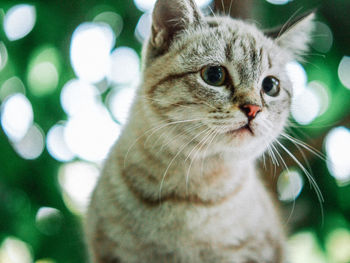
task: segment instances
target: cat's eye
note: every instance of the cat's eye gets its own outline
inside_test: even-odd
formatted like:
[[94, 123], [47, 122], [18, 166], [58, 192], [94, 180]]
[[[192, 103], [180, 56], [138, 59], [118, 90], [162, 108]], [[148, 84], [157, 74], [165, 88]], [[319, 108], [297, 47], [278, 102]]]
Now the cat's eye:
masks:
[[226, 70], [224, 67], [220, 66], [205, 66], [201, 71], [201, 76], [204, 81], [208, 84], [212, 86], [221, 86], [225, 83], [226, 79]]
[[276, 96], [279, 94], [280, 88], [280, 83], [278, 79], [272, 76], [268, 76], [263, 80], [262, 84], [262, 88], [264, 92], [265, 93], [270, 96]]

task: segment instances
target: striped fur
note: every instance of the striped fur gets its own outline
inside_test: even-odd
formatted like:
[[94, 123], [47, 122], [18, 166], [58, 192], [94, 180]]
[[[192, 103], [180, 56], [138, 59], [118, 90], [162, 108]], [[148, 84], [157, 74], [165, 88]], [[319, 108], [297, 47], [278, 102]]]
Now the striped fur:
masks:
[[[204, 18], [192, 0], [158, 0], [154, 9], [152, 35], [144, 50], [143, 82], [139, 89], [128, 121], [118, 141], [112, 149], [92, 198], [86, 218], [85, 230], [92, 262], [99, 263], [173, 262], [184, 263], [204, 263], [285, 262], [285, 236], [275, 205], [257, 175], [255, 161], [283, 129], [291, 104], [292, 87], [284, 68], [286, 63], [305, 51], [312, 22], [310, 17], [304, 19], [277, 39], [269, 38], [253, 25], [226, 17], [212, 17]], [[200, 78], [200, 70], [207, 65], [220, 65], [226, 68], [229, 78], [224, 87], [214, 87], [207, 84]], [[261, 90], [262, 81], [268, 74], [279, 78], [281, 89], [277, 97], [270, 97]], [[248, 124], [247, 115], [239, 108], [246, 103], [258, 105], [263, 109], [250, 123], [250, 131], [240, 128]], [[303, 40], [297, 46], [298, 50], [291, 50], [286, 38]]]

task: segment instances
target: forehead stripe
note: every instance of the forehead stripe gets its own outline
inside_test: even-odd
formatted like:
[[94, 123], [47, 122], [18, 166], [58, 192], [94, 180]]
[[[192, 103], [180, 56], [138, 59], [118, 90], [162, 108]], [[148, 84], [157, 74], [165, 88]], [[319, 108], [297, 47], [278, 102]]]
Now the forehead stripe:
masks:
[[232, 61], [233, 59], [233, 53], [232, 46], [232, 42], [230, 42], [226, 44], [225, 49], [225, 54], [226, 58], [228, 61]]
[[157, 83], [152, 86], [151, 87], [147, 93], [149, 94], [147, 95], [153, 95], [153, 94], [157, 88], [159, 86], [167, 82], [169, 82], [177, 79], [182, 78], [188, 75], [197, 73], [199, 71], [191, 71], [187, 72], [179, 73], [175, 74], [171, 74], [159, 80]]

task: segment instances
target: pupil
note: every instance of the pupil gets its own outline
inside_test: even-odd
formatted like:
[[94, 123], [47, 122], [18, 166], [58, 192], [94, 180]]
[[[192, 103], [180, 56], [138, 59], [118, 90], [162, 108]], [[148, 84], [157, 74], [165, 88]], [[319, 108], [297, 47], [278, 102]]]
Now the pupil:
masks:
[[220, 67], [212, 67], [208, 69], [207, 76], [209, 81], [213, 83], [215, 83], [221, 80], [221, 79], [223, 75], [222, 71]]
[[263, 82], [263, 87], [266, 93], [267, 92], [268, 92], [272, 90], [274, 86], [275, 82], [272, 78], [265, 78]]

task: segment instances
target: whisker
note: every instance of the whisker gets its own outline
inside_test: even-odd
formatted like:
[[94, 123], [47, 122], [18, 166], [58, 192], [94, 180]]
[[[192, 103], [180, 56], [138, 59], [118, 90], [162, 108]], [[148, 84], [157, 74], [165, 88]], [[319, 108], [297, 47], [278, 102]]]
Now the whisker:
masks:
[[169, 163], [164, 173], [163, 174], [162, 179], [160, 185], [159, 196], [159, 200], [161, 203], [161, 195], [162, 189], [166, 175], [171, 166], [174, 161], [185, 148], [188, 145], [192, 142], [202, 134], [205, 132], [206, 132], [211, 128], [208, 128], [203, 131], [202, 131], [195, 136], [188, 142], [183, 144], [180, 149], [172, 159]]
[[201, 167], [200, 173], [201, 177], [203, 173], [204, 160], [206, 156], [208, 149], [213, 141], [217, 136], [220, 132], [219, 130], [215, 132], [212, 138], [208, 144], [205, 150], [203, 155]]
[[200, 150], [210, 137], [214, 132], [215, 134], [215, 130], [209, 130], [205, 136], [204, 136], [202, 140], [201, 139], [195, 147], [194, 146], [191, 152], [189, 153], [184, 162], [186, 162], [186, 161], [190, 155], [191, 155], [194, 150], [194, 149], [198, 147], [197, 151], [196, 152], [191, 161], [187, 171], [186, 178], [186, 191], [188, 194], [188, 188], [189, 176], [192, 165], [198, 154]]
[[[283, 131], [280, 135], [284, 138], [292, 142], [296, 147], [302, 156], [308, 168], [307, 170], [296, 157], [277, 139], [273, 141], [278, 144], [292, 159], [304, 173], [309, 181], [311, 186], [314, 188], [321, 207], [322, 223], [324, 219], [324, 215], [322, 203], [324, 202], [323, 196], [312, 174], [310, 165], [304, 153], [301, 148], [303, 148], [312, 153], [321, 159], [325, 161], [325, 156], [321, 152], [305, 143], [298, 139], [284, 132]], [[295, 200], [293, 200], [293, 206], [291, 214], [288, 218], [287, 222], [289, 222], [293, 212], [295, 204]], [[280, 158], [282, 160], [280, 155], [275, 147], [271, 143], [271, 147], [275, 148], [276, 153]], [[272, 127], [269, 123], [264, 123], [265, 128]], [[288, 168], [285, 162], [283, 161], [284, 166], [288, 172]], [[269, 146], [267, 151], [271, 154], [272, 150], [269, 150]], [[274, 158], [271, 156], [273, 161], [276, 157]]]
[[[304, 60], [303, 62], [308, 64], [312, 66], [318, 70], [321, 70], [321, 68], [317, 65], [305, 59]], [[308, 55], [307, 53], [306, 55]]]
[[222, 0], [221, 1], [222, 6], [223, 14], [225, 14], [225, 10], [224, 1]]
[[289, 171], [288, 167], [285, 162], [278, 150], [274, 145], [272, 142], [271, 145], [272, 150], [274, 150], [281, 161], [286, 170]]
[[307, 170], [310, 171], [311, 176], [313, 176], [311, 167], [309, 162], [304, 152], [294, 140], [292, 140], [287, 137], [284, 137], [281, 133], [282, 137], [286, 138], [293, 143], [293, 144], [297, 149], [298, 151], [301, 155], [307, 167]]
[[281, 133], [281, 137], [282, 136], [287, 139], [294, 143], [296, 145], [298, 145], [307, 150], [319, 158], [324, 161], [326, 161], [326, 157], [323, 153], [309, 145], [302, 141], [298, 139], [293, 137], [290, 135], [283, 133]]
[[[215, 13], [211, 7], [210, 6], [209, 4], [208, 7], [212, 14], [218, 24], [219, 24], [219, 21]], [[218, 43], [220, 43], [220, 42], [216, 35], [214, 34], [213, 34], [216, 39], [217, 39]]]
[[230, 3], [228, 14], [230, 16], [231, 16], [231, 12], [233, 0], [231, 0]]
[[266, 160], [265, 153], [264, 151], [262, 155], [263, 163], [264, 170], [266, 170]]
[[322, 203], [324, 202], [324, 199], [322, 193], [315, 180], [312, 176], [305, 168], [295, 156], [280, 142], [278, 140], [276, 141], [285, 152], [296, 162], [299, 167], [304, 173], [308, 179], [310, 183], [313, 187], [316, 193], [321, 209], [322, 223], [324, 219], [324, 215]]
[[[144, 143], [144, 145], [146, 145], [151, 136], [157, 132], [159, 130], [170, 125], [170, 122], [169, 124], [166, 124], [159, 127], [153, 131], [152, 132], [152, 133], [148, 135]], [[180, 121], [172, 122], [171, 124], [175, 124], [187, 122], [196, 121], [201, 120], [199, 119], [194, 119], [192, 120]]]
[[183, 120], [179, 121], [175, 121], [161, 125], [161, 128], [160, 126], [149, 128], [151, 129], [146, 130], [143, 134], [136, 138], [136, 140], [131, 144], [126, 153], [124, 159], [124, 169], [126, 166], [126, 161], [130, 151], [140, 139], [148, 133], [153, 131], [153, 130], [162, 128], [166, 127], [170, 125], [179, 124], [188, 122], [192, 122], [196, 121], [205, 120], [204, 118], [199, 118], [201, 119]]
[[[279, 163], [275, 155], [273, 149], [272, 151], [271, 143], [269, 142], [265, 139], [266, 146], [268, 155], [270, 156], [270, 160], [272, 161], [272, 166], [274, 167], [274, 171], [273, 176], [274, 178], [276, 175], [276, 166], [279, 166]], [[261, 126], [265, 128], [267, 135], [270, 132], [272, 125], [270, 125], [267, 123], [261, 123]]]
[[205, 126], [204, 124], [200, 123], [196, 125], [195, 126], [190, 128], [191, 129], [185, 129], [185, 131], [181, 133], [180, 133], [173, 138], [173, 139], [168, 141], [167, 143], [163, 144], [157, 152], [158, 153], [162, 151], [163, 151], [164, 148], [179, 138], [179, 137], [183, 136], [187, 133], [201, 127]]
[[[164, 136], [167, 137], [166, 135], [170, 135], [169, 136], [178, 128], [176, 125], [172, 125], [174, 126], [170, 129], [172, 130], [167, 130], [163, 131], [161, 135], [153, 142], [153, 147], [152, 145], [151, 149], [153, 152], [154, 148], [158, 146], [158, 142], [162, 139], [163, 139]], [[185, 134], [183, 133], [185, 132], [181, 133], [175, 136], [174, 139], [176, 136], [176, 138], [181, 134]], [[157, 154], [159, 152], [158, 150]], [[164, 139], [165, 141], [165, 138]]]
[[[291, 211], [286, 221], [286, 225], [288, 224], [292, 217], [295, 207], [295, 198], [293, 198], [293, 203]], [[290, 171], [288, 166], [286, 164], [281, 155], [279, 153], [279, 156], [282, 161], [286, 171], [289, 173], [289, 171]], [[292, 181], [293, 187], [295, 183], [292, 179], [291, 183]], [[276, 148], [275, 149], [278, 153], [278, 149]], [[277, 138], [276, 140], [278, 140]]]

